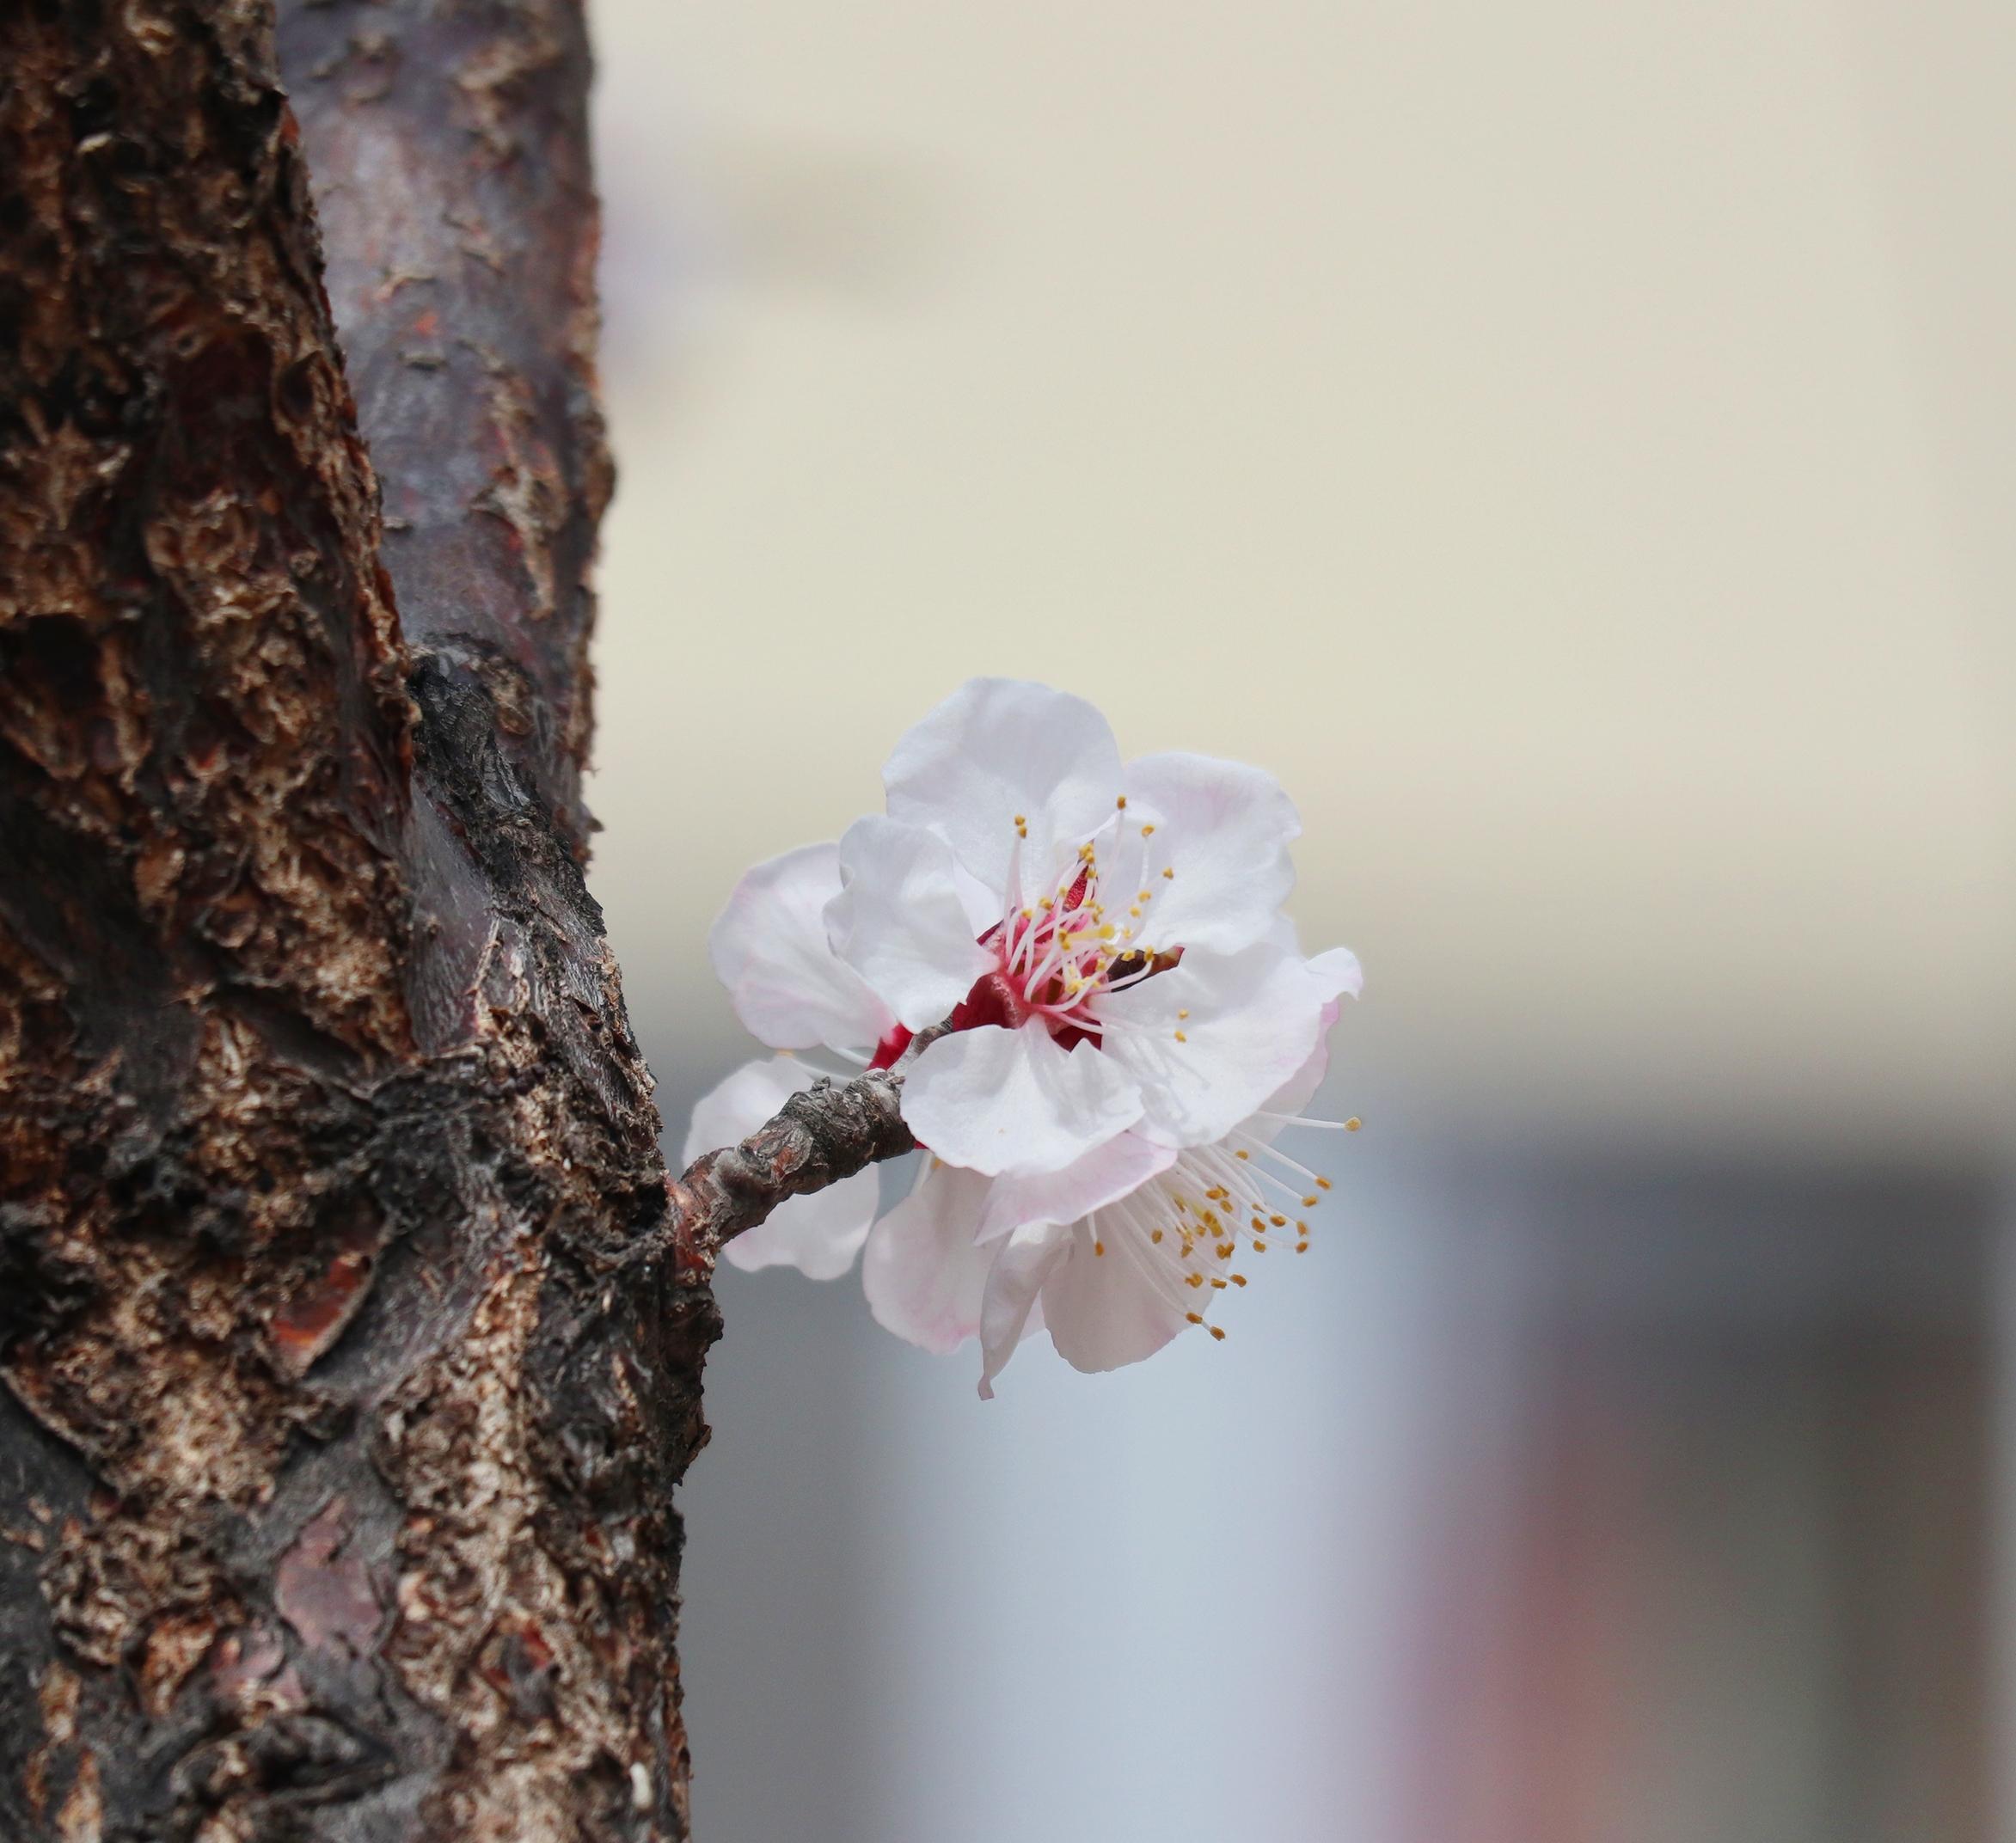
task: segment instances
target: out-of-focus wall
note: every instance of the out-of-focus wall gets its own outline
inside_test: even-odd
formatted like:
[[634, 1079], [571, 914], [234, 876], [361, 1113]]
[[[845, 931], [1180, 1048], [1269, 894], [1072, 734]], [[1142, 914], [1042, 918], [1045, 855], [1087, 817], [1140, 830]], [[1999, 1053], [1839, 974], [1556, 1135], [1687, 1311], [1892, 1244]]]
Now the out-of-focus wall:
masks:
[[[1085, 1380], [1032, 1348], [983, 1412], [968, 1366], [895, 1348], [866, 1319], [855, 1283], [726, 1276], [709, 1449], [690, 1481], [688, 1656], [702, 1838], [984, 1843], [1013, 1836], [1535, 1843], [1979, 1837], [1988, 1669], [1963, 1632], [1986, 1615], [1990, 1241], [2016, 1091], [2016, 21], [1979, 0], [1362, 4], [598, 0], [607, 388], [622, 483], [606, 533], [595, 874], [676, 1143], [690, 1097], [748, 1050], [705, 966], [705, 928], [743, 867], [875, 806], [879, 762], [905, 725], [972, 672], [1037, 676], [1100, 702], [1129, 750], [1195, 747], [1274, 768], [1305, 815], [1295, 909], [1306, 944], [1358, 949], [1368, 995], [1339, 1028], [1330, 1102], [1370, 1122], [1340, 1167], [1339, 1232], [1247, 1301], [1229, 1344]], [[1574, 1280], [1615, 1256], [1674, 1296], [1654, 1335], [1630, 1300]], [[1896, 1668], [1921, 1687], [1907, 1722], [1853, 1684]], [[1942, 1638], [1901, 1650], [1853, 1613]], [[1872, 1754], [1859, 1723], [1918, 1737]]]

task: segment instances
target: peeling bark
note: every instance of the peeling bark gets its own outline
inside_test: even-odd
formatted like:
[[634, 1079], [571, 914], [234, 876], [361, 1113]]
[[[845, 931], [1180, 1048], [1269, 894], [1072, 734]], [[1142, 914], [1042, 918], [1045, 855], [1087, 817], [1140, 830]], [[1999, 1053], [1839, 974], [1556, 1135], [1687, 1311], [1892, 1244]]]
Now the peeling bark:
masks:
[[587, 46], [575, 0], [33, 0], [0, 11], [0, 1836], [43, 1840], [684, 1838], [688, 1761], [673, 1644], [681, 1531], [671, 1492], [702, 1442], [701, 1366], [720, 1326], [708, 1284], [718, 1246], [783, 1200], [910, 1148], [894, 1070], [799, 1094], [764, 1131], [666, 1183], [650, 1087], [583, 873], [593, 540], [610, 481], [593, 387], [595, 209], [586, 158]]

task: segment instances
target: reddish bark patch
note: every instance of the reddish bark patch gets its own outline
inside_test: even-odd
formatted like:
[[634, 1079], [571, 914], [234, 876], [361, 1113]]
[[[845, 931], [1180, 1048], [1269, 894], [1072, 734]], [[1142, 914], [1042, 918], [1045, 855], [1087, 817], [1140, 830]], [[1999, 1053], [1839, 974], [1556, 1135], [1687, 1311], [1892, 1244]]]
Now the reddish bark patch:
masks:
[[282, 1557], [274, 1577], [274, 1598], [277, 1607], [310, 1650], [333, 1649], [338, 1641], [359, 1657], [373, 1649], [383, 1614], [364, 1559], [347, 1546], [351, 1528], [347, 1503], [340, 1497], [333, 1500], [304, 1528], [293, 1546]]

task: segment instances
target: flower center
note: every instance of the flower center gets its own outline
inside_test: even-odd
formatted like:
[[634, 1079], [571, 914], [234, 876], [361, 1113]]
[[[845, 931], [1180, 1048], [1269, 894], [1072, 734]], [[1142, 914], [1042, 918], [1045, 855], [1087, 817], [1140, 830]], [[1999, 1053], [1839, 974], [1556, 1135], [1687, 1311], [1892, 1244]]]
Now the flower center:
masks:
[[1101, 994], [1123, 989], [1179, 963], [1181, 949], [1161, 954], [1133, 945], [1154, 893], [1149, 890], [1113, 891], [1110, 877], [1103, 879], [1095, 844], [1086, 843], [1050, 889], [1026, 906], [1013, 910], [979, 939], [996, 956], [996, 966], [977, 981], [950, 1019], [955, 1030], [996, 1023], [1014, 1028], [1038, 1017], [1067, 1050], [1083, 1040], [1099, 1044], [1102, 1030], [1094, 1008]]

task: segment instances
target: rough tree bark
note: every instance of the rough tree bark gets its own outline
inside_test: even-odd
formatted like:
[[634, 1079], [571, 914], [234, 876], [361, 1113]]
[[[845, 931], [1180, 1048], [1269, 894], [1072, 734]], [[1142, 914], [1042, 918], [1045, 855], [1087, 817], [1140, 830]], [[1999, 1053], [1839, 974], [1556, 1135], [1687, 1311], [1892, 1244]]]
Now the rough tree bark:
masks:
[[681, 1532], [671, 1491], [698, 1445], [714, 1251], [780, 1199], [909, 1148], [889, 1075], [801, 1097], [761, 1136], [666, 1184], [649, 1083], [584, 875], [592, 551], [610, 479], [596, 403], [586, 44], [577, 0], [82, 0], [0, 4], [0, 1835], [9, 1839], [632, 1839], [685, 1836], [687, 1760], [673, 1641]]

